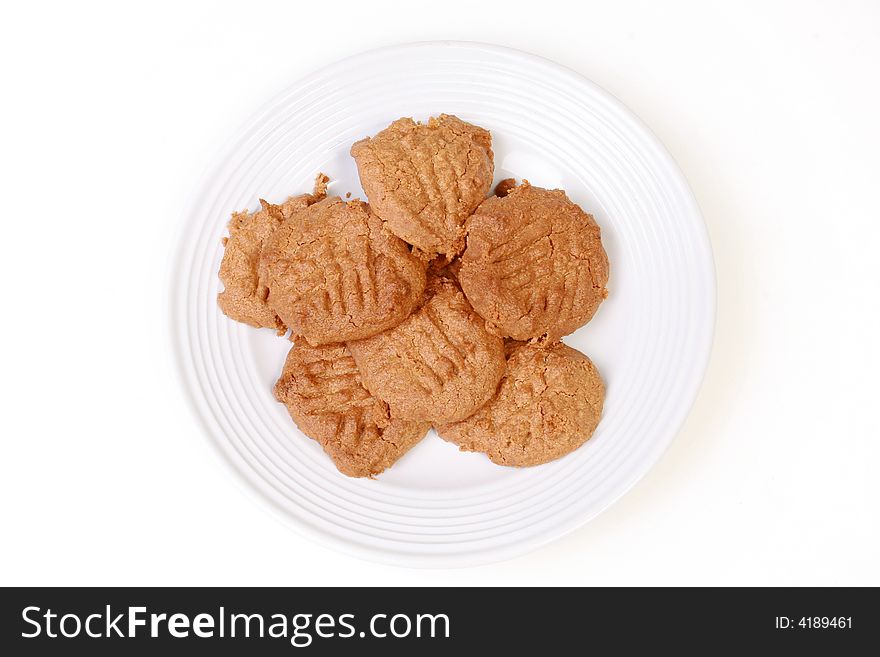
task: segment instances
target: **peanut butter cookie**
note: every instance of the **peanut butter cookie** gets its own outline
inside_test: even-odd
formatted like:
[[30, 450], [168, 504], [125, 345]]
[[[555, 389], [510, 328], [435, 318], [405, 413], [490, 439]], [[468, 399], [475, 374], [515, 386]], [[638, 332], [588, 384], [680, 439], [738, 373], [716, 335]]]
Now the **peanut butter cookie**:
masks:
[[488, 194], [493, 177], [494, 164], [490, 132], [445, 113], [425, 124], [416, 123], [410, 118], [399, 119], [373, 137], [356, 142], [350, 151], [356, 161], [362, 186], [373, 209], [396, 235], [430, 255], [440, 254], [456, 255], [464, 247], [465, 221]]
[[406, 244], [387, 230], [366, 204], [358, 200], [344, 202], [338, 197], [332, 197], [311, 205], [290, 217], [269, 238], [262, 252], [260, 274], [268, 290], [267, 303], [296, 336], [301, 336], [311, 344], [317, 345], [365, 338], [395, 326], [410, 314], [421, 298], [424, 289], [426, 264], [412, 255]]
[[501, 335], [519, 340], [546, 337], [552, 341], [570, 333], [589, 321], [607, 294], [608, 260], [601, 242], [600, 229], [592, 217], [569, 199], [563, 191], [533, 187], [525, 181], [515, 188], [504, 187], [505, 196], [493, 196], [482, 203], [467, 223], [467, 247], [461, 258], [459, 281], [470, 303]]
[[287, 219], [295, 213], [324, 198], [326, 194], [327, 177], [320, 173], [316, 180], [314, 193], [291, 197], [280, 205], [274, 205], [260, 199], [261, 209], [254, 213], [242, 212], [233, 214], [228, 226], [229, 236], [223, 240], [225, 249], [218, 276], [224, 284], [224, 289], [218, 296], [218, 303], [222, 311], [230, 318], [258, 328], [271, 328], [282, 334], [286, 332], [284, 322], [266, 302], [268, 289], [259, 278], [258, 267], [260, 255], [269, 236]]
[[464, 451], [478, 451], [486, 453], [493, 462], [508, 466], [532, 466], [552, 461], [576, 449], [591, 437], [600, 419], [604, 401], [604, 384], [592, 362], [580, 352], [561, 343], [547, 344], [512, 344], [505, 373], [496, 396], [471, 416], [461, 422], [436, 426], [441, 437], [458, 445]]
[[425, 301], [421, 307], [397, 327], [367, 339], [349, 343], [349, 348], [360, 370], [364, 386], [377, 397], [388, 402], [393, 416], [414, 420], [449, 422], [464, 419], [492, 397], [505, 368], [503, 339], [487, 332], [484, 320], [476, 314], [454, 281], [443, 278], [433, 278], [429, 283]]
[[371, 477], [391, 466], [411, 447], [424, 437], [430, 427], [429, 423], [396, 419], [390, 416], [388, 405], [373, 397], [362, 385], [357, 367], [345, 345], [340, 344], [312, 347], [304, 343], [295, 345], [288, 354], [282, 374], [275, 386], [275, 397], [286, 406], [293, 420], [304, 433], [319, 442], [341, 472], [352, 477]]

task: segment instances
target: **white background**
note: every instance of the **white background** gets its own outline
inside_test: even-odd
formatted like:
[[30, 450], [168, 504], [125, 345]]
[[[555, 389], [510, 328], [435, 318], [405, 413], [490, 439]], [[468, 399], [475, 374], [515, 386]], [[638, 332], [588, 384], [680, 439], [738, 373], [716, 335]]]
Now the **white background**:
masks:
[[[0, 231], [2, 414], [0, 584], [228, 584], [232, 585], [435, 584], [880, 584], [880, 349], [880, 2], [710, 2], [344, 2], [146, 3], [136, 9], [120, 3], [4, 4], [0, 45], [0, 186], [4, 208]], [[417, 571], [370, 564], [329, 551], [300, 538], [241, 491], [212, 451], [183, 400], [170, 350], [168, 272], [184, 204], [220, 146], [250, 114], [295, 79], [341, 57], [384, 45], [430, 39], [481, 40], [531, 51], [576, 69], [621, 99], [655, 131], [682, 167], [705, 214], [713, 244], [718, 278], [718, 321], [711, 365], [692, 415], [669, 451], [646, 478], [612, 509], [566, 538], [520, 559], [484, 567], [446, 571]]]

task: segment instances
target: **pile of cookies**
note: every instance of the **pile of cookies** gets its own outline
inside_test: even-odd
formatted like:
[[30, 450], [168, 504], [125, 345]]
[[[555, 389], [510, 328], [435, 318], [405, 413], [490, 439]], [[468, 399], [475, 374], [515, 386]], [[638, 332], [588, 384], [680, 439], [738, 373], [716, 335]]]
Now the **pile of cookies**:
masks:
[[589, 321], [607, 295], [608, 263], [596, 222], [560, 190], [548, 190], [504, 179], [489, 196], [495, 170], [490, 132], [446, 114], [422, 124], [403, 118], [351, 147], [368, 203], [327, 195], [328, 178], [319, 173], [312, 193], [292, 197], [278, 206], [261, 200], [261, 210], [233, 214], [219, 274], [225, 288], [218, 296], [219, 307], [232, 319], [290, 335], [293, 343], [274, 391], [302, 432], [318, 441], [344, 475], [372, 477], [389, 467], [434, 426], [441, 437], [467, 450], [484, 452], [496, 464], [527, 467], [553, 460], [581, 446], [592, 434], [602, 414], [605, 385], [588, 357], [558, 341]]

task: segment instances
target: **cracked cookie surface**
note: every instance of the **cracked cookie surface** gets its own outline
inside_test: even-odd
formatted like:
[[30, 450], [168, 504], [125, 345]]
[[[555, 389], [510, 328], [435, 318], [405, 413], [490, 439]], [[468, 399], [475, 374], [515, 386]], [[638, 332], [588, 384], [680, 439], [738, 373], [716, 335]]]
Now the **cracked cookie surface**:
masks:
[[356, 161], [362, 186], [373, 209], [396, 235], [430, 255], [441, 254], [455, 255], [463, 249], [465, 233], [464, 222], [489, 193], [494, 171], [494, 159], [490, 132], [449, 115], [442, 114], [424, 124], [416, 123], [410, 118], [399, 119], [373, 137], [356, 142], [350, 151]]
[[367, 339], [349, 343], [349, 348], [358, 365], [365, 387], [377, 397], [387, 401], [395, 417], [440, 422], [449, 422], [465, 418], [489, 399], [494, 393], [505, 368], [503, 339], [486, 331], [484, 320], [476, 314], [455, 282], [449, 279], [436, 277], [429, 282], [424, 303], [399, 326]]
[[501, 335], [519, 340], [546, 337], [552, 341], [572, 332], [589, 321], [607, 295], [608, 260], [601, 241], [600, 229], [592, 217], [570, 200], [562, 190], [549, 190], [531, 186], [525, 180], [520, 186], [504, 189], [505, 195], [492, 197], [482, 203], [467, 223], [467, 246], [462, 256], [458, 275], [462, 288], [471, 304]]
[[428, 422], [415, 422], [393, 418], [386, 404], [372, 396], [362, 385], [357, 366], [344, 344], [313, 347], [303, 343], [292, 347], [287, 357], [283, 371], [274, 388], [276, 399], [285, 405], [294, 422], [305, 434], [319, 442], [341, 472], [352, 477], [371, 477], [388, 468], [425, 435], [430, 427]]
[[562, 343], [544, 344], [536, 343], [523, 344], [510, 343], [507, 367], [496, 395], [473, 415], [460, 422], [436, 426], [441, 438], [456, 444], [464, 451], [485, 452], [493, 462], [508, 466], [533, 466], [554, 460], [578, 448], [591, 437], [601, 417], [605, 391], [603, 381], [590, 359], [580, 352]]
[[291, 197], [278, 206], [260, 199], [261, 209], [255, 213], [243, 212], [233, 214], [228, 226], [229, 235], [223, 242], [225, 248], [218, 275], [225, 287], [218, 297], [218, 303], [222, 311], [230, 318], [258, 328], [271, 328], [282, 334], [287, 331], [283, 321], [267, 303], [268, 289], [259, 276], [259, 262], [262, 251], [269, 238], [280, 225], [295, 213], [325, 198], [327, 177], [320, 173], [316, 180], [314, 192]]
[[295, 335], [314, 345], [362, 339], [396, 326], [410, 314], [422, 296], [425, 283], [425, 263], [413, 256], [405, 243], [387, 230], [366, 204], [358, 200], [345, 202], [338, 197], [330, 197], [295, 213], [272, 233], [263, 250], [260, 265], [261, 277], [268, 289], [267, 303]]

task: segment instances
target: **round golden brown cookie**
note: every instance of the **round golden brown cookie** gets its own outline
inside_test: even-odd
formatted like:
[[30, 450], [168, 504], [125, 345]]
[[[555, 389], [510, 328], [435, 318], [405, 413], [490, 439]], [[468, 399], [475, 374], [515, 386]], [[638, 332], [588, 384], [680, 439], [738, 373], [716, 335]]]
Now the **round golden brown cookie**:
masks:
[[328, 178], [320, 173], [316, 179], [314, 193], [291, 197], [279, 206], [260, 199], [261, 209], [254, 213], [234, 213], [228, 225], [229, 235], [223, 242], [225, 249], [219, 272], [219, 276], [225, 288], [218, 296], [218, 303], [222, 311], [231, 318], [258, 328], [272, 328], [282, 335], [286, 330], [284, 322], [266, 302], [268, 289], [260, 279], [258, 269], [260, 254], [270, 235], [287, 219], [295, 213], [324, 198]]
[[604, 384], [592, 362], [580, 352], [561, 343], [546, 345], [531, 343], [517, 345], [511, 349], [506, 370], [495, 397], [470, 417], [461, 422], [436, 426], [441, 437], [458, 445], [464, 451], [478, 451], [486, 453], [493, 462], [509, 466], [532, 466], [552, 461], [576, 449], [591, 437], [600, 419], [604, 400]]
[[260, 267], [261, 277], [269, 289], [267, 303], [291, 330], [294, 336], [300, 336], [313, 345], [365, 338], [397, 325], [410, 314], [421, 298], [425, 283], [425, 263], [413, 256], [406, 244], [387, 230], [366, 204], [358, 200], [346, 202], [337, 197], [331, 197], [296, 213], [272, 234], [263, 250]]
[[494, 393], [505, 367], [502, 338], [486, 332], [484, 320], [475, 313], [456, 284], [450, 279], [432, 278], [426, 291], [426, 299], [421, 307], [397, 327], [367, 339], [349, 343], [349, 347], [359, 367], [364, 385], [377, 397], [387, 401], [394, 417], [441, 422], [449, 422], [465, 418], [489, 399]]
[[281, 376], [275, 386], [275, 398], [286, 405], [293, 420], [304, 433], [319, 442], [341, 472], [352, 477], [373, 476], [388, 468], [425, 435], [430, 427], [429, 423], [391, 418], [387, 405], [372, 396], [361, 384], [357, 366], [345, 346], [341, 344], [313, 347], [306, 344], [297, 344], [289, 351]]
[[491, 197], [482, 203], [467, 223], [468, 233], [466, 250], [462, 256], [459, 281], [468, 299], [476, 310], [504, 336], [524, 340], [545, 336], [552, 341], [566, 335], [588, 322], [607, 295], [608, 260], [601, 242], [600, 230], [593, 218], [569, 199], [563, 191], [533, 187], [524, 181], [520, 186], [508, 190], [504, 197]]
[[464, 246], [465, 221], [488, 194], [493, 177], [494, 165], [490, 132], [444, 113], [422, 125], [409, 118], [399, 119], [373, 137], [356, 142], [350, 151], [356, 161], [362, 186], [373, 209], [396, 235], [428, 254], [458, 254]]

